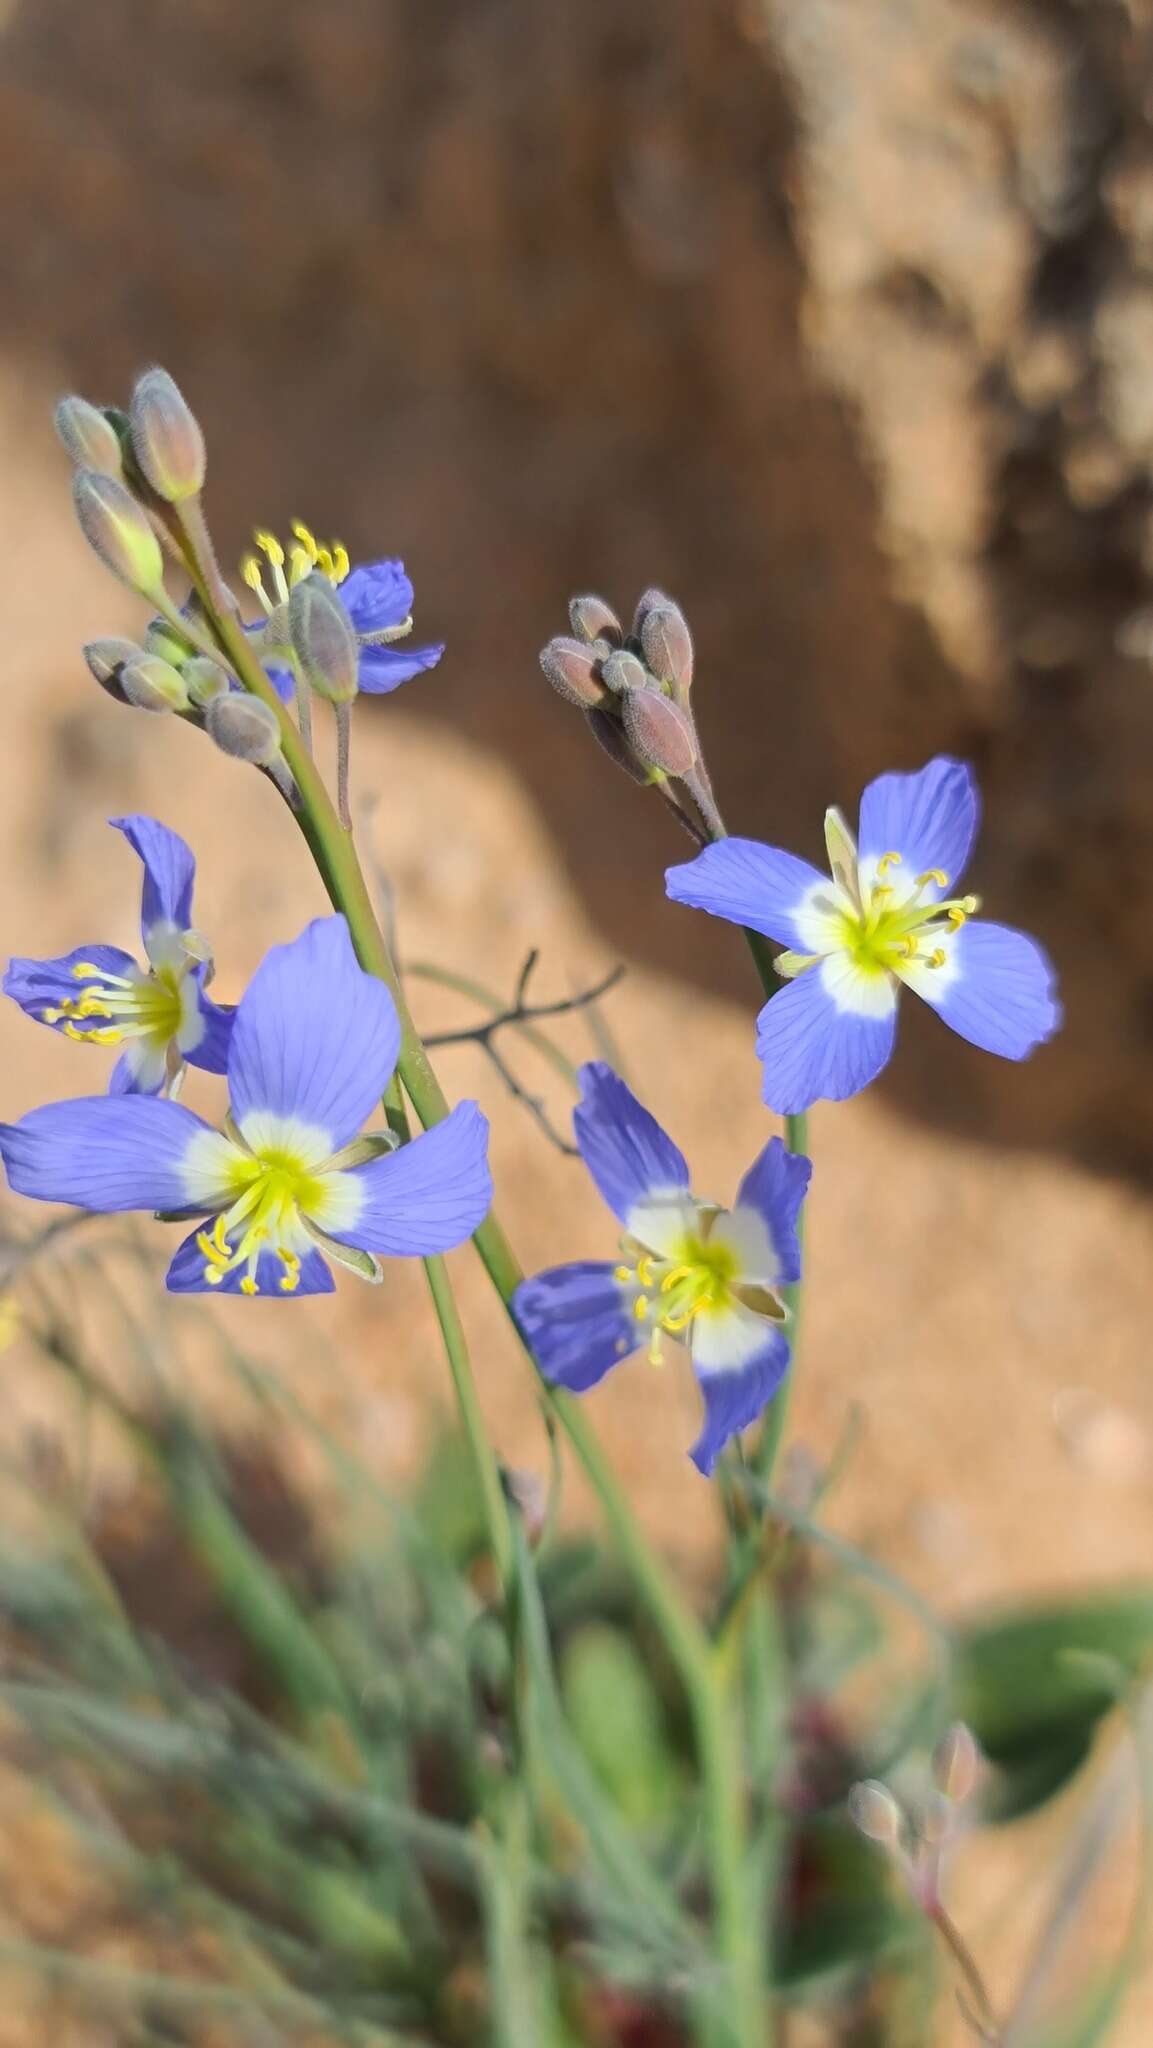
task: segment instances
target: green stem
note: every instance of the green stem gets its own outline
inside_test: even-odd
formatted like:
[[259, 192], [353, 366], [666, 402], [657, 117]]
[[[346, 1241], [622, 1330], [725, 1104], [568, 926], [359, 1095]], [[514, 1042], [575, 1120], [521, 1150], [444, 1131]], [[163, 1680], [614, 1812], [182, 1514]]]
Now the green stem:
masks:
[[489, 1541], [502, 1585], [508, 1587], [512, 1566], [512, 1542], [508, 1508], [497, 1461], [487, 1437], [459, 1310], [443, 1258], [433, 1257], [424, 1261], [430, 1293], [440, 1329], [463, 1427], [466, 1431], [477, 1472]]

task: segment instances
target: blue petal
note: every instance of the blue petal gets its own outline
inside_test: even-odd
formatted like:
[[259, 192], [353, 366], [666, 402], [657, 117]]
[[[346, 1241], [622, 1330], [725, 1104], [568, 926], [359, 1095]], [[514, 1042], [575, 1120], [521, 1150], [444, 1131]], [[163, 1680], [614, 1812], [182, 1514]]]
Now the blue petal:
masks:
[[587, 1062], [578, 1070], [582, 1096], [574, 1112], [574, 1132], [583, 1160], [604, 1200], [621, 1221], [626, 1221], [631, 1210], [651, 1197], [689, 1188], [689, 1171], [682, 1153], [612, 1068], [602, 1061]]
[[405, 573], [402, 560], [385, 558], [376, 562], [354, 565], [339, 587], [340, 597], [358, 633], [363, 634], [400, 626], [412, 615], [414, 595], [412, 583]]
[[361, 648], [358, 675], [359, 691], [369, 694], [388, 694], [405, 682], [435, 666], [440, 660], [445, 650], [442, 643], [420, 647], [394, 646], [369, 646]]
[[188, 1207], [189, 1191], [184, 1165], [192, 1142], [210, 1128], [180, 1104], [143, 1095], [108, 1096], [54, 1103], [32, 1111], [16, 1124], [0, 1125], [0, 1151], [12, 1190], [37, 1199], [68, 1204], [103, 1213]]
[[979, 798], [970, 766], [947, 757], [937, 757], [916, 773], [882, 775], [867, 786], [861, 798], [858, 850], [863, 870], [887, 851], [901, 854], [901, 869], [887, 878], [897, 884], [934, 868], [941, 868], [953, 889], [968, 862], [979, 822]]
[[144, 865], [141, 925], [146, 948], [151, 933], [158, 924], [174, 926], [181, 932], [191, 925], [195, 861], [191, 850], [183, 839], [156, 820], [141, 814], [110, 819], [110, 824], [124, 834]]
[[757, 1052], [763, 1064], [763, 1099], [777, 1114], [800, 1114], [819, 1099], [842, 1100], [866, 1087], [889, 1061], [895, 1040], [896, 1006], [885, 1016], [866, 1015], [840, 1008], [828, 993], [820, 965], [806, 971], [771, 998], [758, 1017]]
[[750, 1207], [757, 1211], [765, 1223], [778, 1260], [778, 1279], [784, 1283], [795, 1282], [801, 1277], [801, 1254], [798, 1230], [798, 1219], [812, 1173], [812, 1163], [806, 1156], [792, 1153], [777, 1136], [769, 1142], [744, 1177], [738, 1191], [736, 1207]]
[[[40, 960], [19, 957], [11, 960], [3, 981], [3, 990], [29, 1015], [43, 1023], [43, 1010], [58, 1007], [63, 998], [77, 999], [89, 977], [79, 978], [72, 971], [75, 966], [90, 963], [103, 973], [122, 977], [139, 975], [140, 971], [133, 958], [117, 947], [97, 944], [78, 948], [59, 958]], [[107, 1019], [95, 1018], [78, 1022], [76, 1029], [84, 1031], [107, 1023]], [[59, 1028], [66, 1019], [61, 1019], [52, 1028]]]
[[400, 1028], [393, 999], [384, 985], [358, 965], [343, 916], [315, 919], [294, 942], [270, 949], [237, 1008], [227, 1064], [233, 1113], [241, 1127], [254, 1111], [293, 1117], [326, 1133], [334, 1150], [355, 1136], [380, 1098], [394, 1070], [400, 1043]]
[[699, 1376], [705, 1405], [704, 1426], [689, 1455], [705, 1477], [709, 1477], [726, 1442], [756, 1421], [779, 1387], [789, 1364], [789, 1342], [779, 1330], [768, 1331], [763, 1350], [739, 1370]]
[[204, 969], [196, 969], [199, 1014], [205, 1027], [203, 1037], [184, 1054], [188, 1063], [202, 1070], [217, 1073], [226, 1073], [232, 1032], [237, 1012], [235, 1006], [219, 1006], [205, 992], [203, 983]]
[[585, 1261], [549, 1269], [520, 1284], [512, 1300], [513, 1313], [545, 1379], [579, 1394], [593, 1387], [618, 1363], [636, 1349], [642, 1333], [636, 1321], [625, 1309], [621, 1287], [613, 1278], [614, 1269], [608, 1263]]
[[465, 1241], [482, 1222], [492, 1202], [492, 1183], [487, 1161], [488, 1122], [474, 1102], [463, 1102], [443, 1121], [395, 1151], [349, 1173], [364, 1193], [364, 1208], [347, 1230], [331, 1232], [336, 1239], [372, 1252], [401, 1256], [426, 1256], [446, 1251]]
[[265, 673], [282, 702], [292, 703], [296, 692], [296, 679], [292, 670], [266, 664]]
[[702, 850], [693, 861], [666, 870], [666, 893], [671, 899], [754, 930], [791, 948], [807, 949], [795, 922], [794, 912], [813, 888], [829, 891], [829, 879], [805, 861], [781, 849], [743, 838], [727, 838]]
[[949, 963], [937, 972], [926, 971], [917, 977], [916, 989], [959, 1035], [981, 1048], [1013, 1060], [1022, 1060], [1057, 1031], [1062, 1020], [1054, 970], [1044, 950], [1030, 936], [995, 923], [976, 920], [966, 923], [947, 944]]
[[241, 1283], [247, 1272], [247, 1265], [240, 1265], [225, 1273], [223, 1280], [211, 1285], [206, 1278], [206, 1259], [197, 1242], [195, 1230], [179, 1247], [168, 1269], [166, 1285], [170, 1292], [241, 1295], [262, 1300], [295, 1300], [307, 1295], [333, 1293], [334, 1283], [331, 1272], [319, 1250], [309, 1249], [300, 1254], [299, 1283], [290, 1293], [281, 1288], [285, 1270], [283, 1263], [274, 1251], [260, 1253], [256, 1271], [257, 1297], [242, 1295]]

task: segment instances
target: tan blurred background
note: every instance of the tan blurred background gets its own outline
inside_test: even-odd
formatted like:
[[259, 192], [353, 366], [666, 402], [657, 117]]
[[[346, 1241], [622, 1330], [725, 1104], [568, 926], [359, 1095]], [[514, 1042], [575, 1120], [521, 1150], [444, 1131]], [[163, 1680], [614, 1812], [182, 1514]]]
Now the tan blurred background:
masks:
[[[534, 658], [573, 589], [598, 588], [624, 608], [652, 581], [677, 595], [696, 629], [701, 723], [729, 824], [816, 855], [825, 803], [852, 805], [867, 776], [950, 749], [977, 762], [988, 813], [974, 881], [999, 916], [1038, 931], [1060, 964], [1069, 1015], [1064, 1037], [1023, 1069], [984, 1058], [912, 1014], [886, 1081], [848, 1109], [816, 1113], [810, 1299], [797, 1425], [821, 1454], [861, 1402], [865, 1429], [834, 1517], [944, 1604], [1147, 1570], [1153, 1536], [1149, 1193], [1153, 1175], [1153, 623], [1144, 619], [1153, 550], [1153, 9], [1143, 0], [982, 5], [972, 0], [329, 0], [327, 4], [9, 0], [0, 48], [0, 439], [5, 718], [0, 788], [0, 926], [6, 951], [50, 953], [91, 937], [131, 941], [136, 875], [104, 817], [150, 809], [191, 838], [203, 863], [197, 921], [215, 937], [224, 996], [320, 902], [274, 798], [184, 729], [114, 709], [85, 678], [78, 643], [136, 620], [74, 534], [48, 417], [61, 386], [109, 402], [154, 358], [175, 372], [209, 429], [212, 524], [225, 557], [297, 514], [359, 555], [402, 553], [417, 585], [417, 636], [449, 641], [442, 669], [358, 715], [357, 768], [376, 856], [398, 887], [405, 951], [507, 987], [531, 945], [560, 994], [622, 958], [631, 972], [607, 1011], [629, 1072], [723, 1198], [767, 1129], [750, 1048], [755, 989], [734, 934], [663, 903], [661, 868], [687, 850], [662, 812], [613, 771], [541, 678]], [[442, 1381], [416, 1275], [398, 1272], [382, 1302], [355, 1290], [292, 1318], [221, 1304], [386, 1470], [410, 1463]], [[691, 1388], [635, 1367], [596, 1396], [595, 1410], [667, 1545], [697, 1571], [712, 1530], [709, 1495], [682, 1456], [695, 1426]], [[472, 1055], [450, 1055], [445, 1077], [494, 1113], [503, 1210], [528, 1264], [605, 1249], [597, 1201]], [[457, 1259], [501, 1452], [532, 1467], [543, 1455], [521, 1368], [467, 1258]], [[3, 1113], [97, 1084], [84, 1055], [11, 1014], [2, 1021]], [[969, 1902], [973, 1946], [1010, 1951], [1045, 1879], [1045, 1854], [996, 1850]], [[12, 1369], [12, 1427], [25, 1428], [41, 1399]], [[347, 1366], [327, 1370], [334, 1329]]]

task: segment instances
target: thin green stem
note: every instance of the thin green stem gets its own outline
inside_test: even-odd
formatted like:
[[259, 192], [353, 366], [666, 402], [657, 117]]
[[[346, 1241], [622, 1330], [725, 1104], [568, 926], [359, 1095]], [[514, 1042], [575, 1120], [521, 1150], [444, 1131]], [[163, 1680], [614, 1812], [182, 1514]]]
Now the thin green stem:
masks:
[[508, 1586], [512, 1564], [512, 1542], [508, 1509], [497, 1461], [487, 1435], [458, 1306], [443, 1258], [431, 1256], [424, 1263], [431, 1298], [440, 1329], [462, 1423], [466, 1431], [478, 1477], [489, 1541], [502, 1585]]

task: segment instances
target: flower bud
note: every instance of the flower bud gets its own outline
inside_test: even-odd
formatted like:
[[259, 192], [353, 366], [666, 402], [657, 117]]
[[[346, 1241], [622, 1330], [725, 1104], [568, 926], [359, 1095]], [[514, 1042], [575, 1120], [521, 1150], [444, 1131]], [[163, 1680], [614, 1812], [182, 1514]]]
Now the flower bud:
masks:
[[211, 737], [222, 751], [234, 758], [261, 766], [270, 766], [280, 758], [280, 731], [276, 713], [258, 697], [231, 690], [227, 695], [218, 696], [207, 705], [206, 726]]
[[641, 661], [631, 652], [617, 649], [613, 651], [602, 661], [601, 668], [602, 677], [607, 689], [622, 695], [630, 690], [640, 690], [646, 687], [648, 679], [646, 671]]
[[680, 706], [655, 687], [626, 690], [622, 707], [623, 725], [633, 751], [641, 762], [665, 774], [682, 777], [691, 773], [698, 759], [697, 737], [692, 720]]
[[660, 589], [654, 586], [646, 589], [638, 600], [634, 613], [631, 630], [631, 637], [639, 642], [642, 638], [644, 623], [649, 612], [655, 608], [666, 608], [674, 602]]
[[163, 563], [160, 545], [145, 514], [123, 483], [112, 477], [86, 469], [77, 470], [73, 480], [74, 504], [81, 529], [90, 546], [111, 572], [138, 594], [154, 599], [163, 591]]
[[891, 1851], [899, 1850], [901, 1842], [902, 1820], [901, 1811], [891, 1792], [876, 1779], [856, 1783], [850, 1790], [848, 1804], [850, 1817], [857, 1828], [866, 1838]]
[[976, 1784], [980, 1765], [980, 1753], [974, 1736], [964, 1723], [958, 1722], [950, 1727], [937, 1743], [932, 1756], [932, 1776], [935, 1787], [951, 1804], [960, 1805], [969, 1798]]
[[108, 637], [84, 645], [82, 652], [90, 672], [99, 685], [118, 701], [127, 702], [120, 682], [125, 667], [140, 660], [146, 651], [136, 643], [124, 638]]
[[589, 642], [602, 638], [618, 645], [623, 635], [619, 619], [603, 599], [592, 594], [575, 597], [569, 601], [569, 616], [573, 632], [579, 639]]
[[189, 699], [183, 678], [175, 668], [159, 656], [142, 652], [136, 660], [126, 665], [120, 676], [120, 687], [126, 700], [137, 708], [153, 712], [188, 710]]
[[101, 410], [79, 396], [69, 395], [59, 402], [54, 416], [57, 434], [69, 457], [76, 466], [97, 473], [119, 478], [122, 473], [121, 443], [115, 429]]
[[203, 486], [207, 455], [202, 430], [174, 380], [163, 368], [153, 368], [138, 379], [133, 391], [129, 414], [133, 452], [141, 474], [161, 498], [174, 504], [197, 494]]
[[585, 713], [588, 726], [601, 747], [634, 781], [648, 788], [651, 782], [651, 772], [634, 754], [618, 718], [613, 713], [600, 709], [593, 709]]
[[605, 688], [594, 671], [597, 665], [597, 656], [590, 646], [580, 640], [558, 635], [540, 653], [539, 659], [544, 675], [565, 700], [586, 709], [602, 704], [606, 694]]
[[204, 708], [217, 698], [229, 692], [232, 687], [227, 673], [221, 665], [207, 657], [196, 656], [184, 664], [182, 671], [183, 680], [189, 699], [194, 706]]
[[359, 670], [359, 640], [348, 614], [329, 578], [319, 571], [313, 571], [292, 589], [288, 607], [288, 626], [292, 647], [307, 682], [319, 694], [335, 704], [349, 704], [357, 695]]
[[686, 691], [691, 684], [693, 669], [693, 644], [687, 623], [681, 609], [669, 599], [647, 610], [642, 621], [640, 638], [645, 660], [649, 668], [661, 681]]

